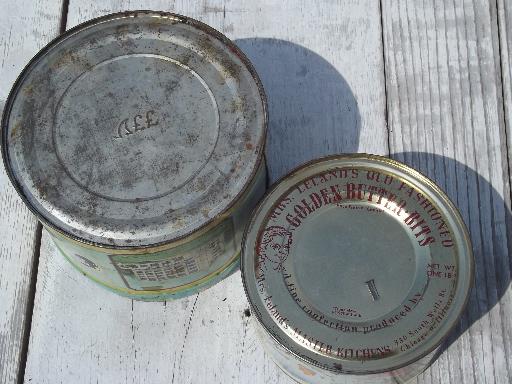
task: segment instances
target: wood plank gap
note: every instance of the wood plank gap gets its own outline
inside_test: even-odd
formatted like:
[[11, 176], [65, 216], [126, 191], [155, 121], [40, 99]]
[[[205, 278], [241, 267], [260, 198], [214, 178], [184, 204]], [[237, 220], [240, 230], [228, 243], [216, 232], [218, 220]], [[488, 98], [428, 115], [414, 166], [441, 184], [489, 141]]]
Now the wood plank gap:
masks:
[[[489, 268], [485, 268], [484, 275], [486, 299], [486, 303], [493, 303], [493, 293], [489, 291], [493, 288], [492, 279], [495, 279], [495, 274], [488, 276]], [[483, 68], [482, 59], [479, 47], [481, 47], [480, 37], [477, 30], [478, 27], [476, 19], [477, 12], [474, 2], [472, 4], [475, 17], [474, 23], [476, 42], [476, 53], [478, 61], [478, 67]], [[484, 377], [491, 373], [486, 372], [486, 368], [492, 368], [492, 376], [496, 378], [495, 355], [495, 350], [494, 333], [491, 333], [490, 337], [491, 341], [490, 345], [492, 353], [492, 366], [490, 367], [483, 366]], [[477, 182], [477, 189], [479, 206], [484, 206], [481, 202], [485, 197], [485, 191], [481, 191], [481, 182]], [[481, 75], [479, 72], [478, 83], [482, 94], [484, 94], [484, 86]], [[481, 217], [479, 214], [479, 226], [481, 230], [481, 239], [486, 239], [483, 230], [484, 228], [481, 221]], [[484, 108], [484, 114], [483, 114], [485, 126], [489, 126], [489, 117]], [[487, 158], [491, 158], [493, 156], [490, 152], [489, 145], [486, 145]], [[493, 240], [491, 243], [492, 253], [494, 256], [495, 244], [493, 235]], [[486, 202], [492, 207], [492, 198], [490, 194]], [[493, 174], [489, 163], [486, 170], [489, 175]], [[488, 144], [490, 142], [489, 133], [487, 130], [485, 136]], [[491, 309], [488, 304], [485, 309], [485, 313], [490, 313]], [[492, 259], [492, 270], [495, 272], [494, 260]], [[477, 171], [479, 170], [478, 161], [475, 163]], [[497, 297], [497, 287], [494, 285], [495, 293]], [[499, 300], [497, 300], [496, 305], [500, 305]], [[482, 344], [485, 340], [482, 334]], [[482, 350], [485, 350], [485, 345], [482, 345]], [[489, 323], [493, 322], [491, 318], [489, 318]], [[491, 218], [493, 215], [492, 210], [491, 212]], [[499, 76], [501, 80], [501, 72]]]
[[[507, 54], [509, 47], [503, 50], [502, 43], [502, 33], [499, 20], [499, 16], [498, 14], [500, 10], [498, 0], [495, 0], [497, 17], [496, 18], [497, 29], [498, 39], [498, 46], [499, 58], [498, 62], [499, 66], [499, 74], [501, 87], [502, 113], [503, 124], [504, 130], [505, 144], [506, 154], [507, 152], [506, 161], [509, 180], [512, 180], [511, 158], [510, 145], [508, 140], [507, 140], [510, 127], [508, 126], [506, 117], [505, 108], [505, 103], [506, 99], [505, 90], [504, 83], [503, 85], [504, 71], [508, 69], [503, 67], [503, 55]], [[509, 188], [510, 195], [510, 199], [512, 202], [512, 188]], [[506, 22], [506, 17], [504, 17], [504, 21]], [[504, 43], [508, 45], [506, 41]]]
[[[482, 308], [482, 301], [488, 302], [488, 294], [487, 289], [488, 283], [485, 268], [482, 270], [485, 292], [485, 300], [480, 300], [482, 288], [478, 289], [478, 277], [477, 275], [479, 266], [475, 264], [475, 286], [472, 291], [474, 293], [478, 309], [478, 316], [488, 312], [488, 307]], [[470, 56], [471, 49], [468, 45], [468, 18], [466, 12], [466, 8], [463, 3], [462, 7], [465, 31], [466, 51], [467, 53], [466, 58], [468, 71], [469, 87], [469, 93], [472, 100], [474, 91], [474, 84], [478, 84], [476, 80], [472, 80]], [[485, 361], [481, 361], [481, 367], [475, 360], [477, 353], [473, 350], [473, 346], [470, 340], [469, 347], [471, 356], [473, 371], [472, 375], [475, 383], [478, 383], [479, 373], [483, 374], [484, 379], [487, 376], [486, 371]], [[480, 323], [475, 331], [471, 326], [475, 319], [471, 319], [469, 332], [471, 341], [474, 332], [478, 332], [479, 342], [479, 348], [476, 350], [485, 351], [485, 336], [483, 332], [483, 325]], [[470, 111], [471, 133], [472, 148], [477, 148], [477, 143], [475, 137], [476, 132], [474, 110], [471, 106]], [[483, 230], [481, 212], [477, 216], [478, 223], [479, 241], [482, 242], [485, 237]], [[478, 202], [478, 206], [481, 206], [481, 193], [479, 180], [477, 179], [475, 184], [476, 190], [476, 197]], [[475, 159], [474, 165], [476, 174], [481, 174], [478, 159]], [[468, 162], [467, 145], [464, 148], [464, 158], [466, 165]], [[472, 24], [475, 30], [475, 39], [478, 45], [478, 39], [475, 20]], [[482, 90], [480, 73], [478, 73], [478, 83]], [[469, 183], [467, 183], [467, 190], [468, 196], [471, 191]], [[478, 50], [476, 50], [477, 59], [480, 66], [480, 59]], [[481, 250], [486, 249], [482, 243]], [[471, 218], [469, 214], [469, 221], [471, 224]], [[474, 11], [473, 13], [475, 18], [477, 17]], [[486, 318], [485, 321], [490, 322]]]
[[34, 245], [33, 263], [31, 271], [31, 275], [28, 292], [25, 317], [25, 325], [22, 338], [22, 345], [20, 353], [19, 371], [17, 377], [17, 384], [23, 384], [27, 359], [31, 328], [37, 279], [38, 273], [39, 259], [41, 247], [42, 228], [42, 224], [38, 222], [36, 228], [35, 232]]
[[[498, 124], [500, 128], [500, 137], [504, 137], [504, 143], [499, 143], [504, 146], [505, 151], [504, 168], [501, 174], [504, 181], [504, 188], [503, 193], [505, 210], [508, 208], [506, 191], [508, 182], [510, 179], [510, 164], [509, 147], [507, 131], [507, 122], [505, 110], [505, 97], [502, 58], [501, 35], [499, 17], [499, 7], [498, 0], [493, 1], [495, 2], [490, 1], [488, 7], [490, 18], [491, 27], [492, 47], [496, 77], [497, 90], [496, 88]], [[501, 284], [505, 281], [509, 284], [511, 275], [509, 264], [507, 263], [508, 270], [497, 261], [495, 267], [496, 283], [494, 293], [496, 296], [499, 307], [499, 328], [501, 332], [501, 340], [503, 343], [503, 352], [505, 355], [505, 361], [508, 361], [507, 354], [508, 349], [506, 344], [507, 336], [506, 322], [507, 315], [504, 311], [500, 296], [501, 291], [508, 289]], [[499, 245], [499, 234], [496, 233], [496, 228], [492, 227], [493, 245]], [[498, 356], [498, 362], [494, 358], [495, 354], [493, 350], [493, 367], [496, 372], [496, 365], [500, 365]], [[505, 363], [505, 370], [509, 379], [511, 374], [509, 364]], [[496, 212], [491, 210], [492, 221], [495, 221]], [[512, 192], [509, 185], [508, 191], [512, 200]], [[510, 249], [510, 236], [507, 240], [508, 249]], [[493, 199], [491, 195], [491, 205]], [[498, 377], [495, 371], [495, 377]], [[494, 339], [492, 344], [495, 345]], [[494, 21], [494, 29], [492, 27]], [[504, 273], [507, 277], [503, 277]]]
[[[38, 221], [35, 231], [34, 242], [34, 253], [32, 259], [32, 266], [27, 301], [25, 317], [25, 325], [22, 338], [22, 345], [20, 353], [20, 358], [19, 369], [17, 377], [17, 384], [24, 384], [25, 373], [30, 339], [30, 333], [31, 329], [34, 305], [36, 290], [41, 244], [43, 225]], [[63, 0], [62, 5], [61, 17], [59, 30], [59, 34], [62, 34], [66, 29], [68, 9], [69, 9], [69, 0]]]
[[[404, 91], [405, 99], [403, 104], [407, 112], [406, 116], [409, 127], [413, 127], [412, 117], [411, 116], [413, 112], [411, 107], [410, 80], [415, 81], [412, 79], [405, 77], [403, 91]], [[404, 130], [400, 130], [400, 134], [402, 142], [402, 150], [409, 153], [410, 158], [404, 161], [409, 164], [414, 163], [414, 152], [412, 142], [411, 140], [404, 140]], [[398, 35], [400, 42], [405, 46], [407, 43], [404, 30], [406, 27], [402, 17], [399, 17], [398, 24]], [[408, 64], [407, 52], [405, 48], [401, 54], [401, 64], [404, 72], [407, 72]], [[401, 0], [397, 0], [397, 13], [399, 16], [403, 5]], [[411, 130], [407, 138], [410, 139]], [[409, 33], [408, 29], [406, 33]]]
[[[416, 67], [414, 58], [414, 37], [411, 25], [411, 18], [409, 14], [409, 1], [404, 1], [405, 26], [402, 30], [406, 29], [408, 37], [407, 44], [411, 54], [409, 58], [410, 62], [410, 66], [412, 73], [412, 77], [411, 96], [408, 100], [410, 104], [410, 110], [413, 113], [409, 113], [409, 121], [411, 125], [415, 130], [415, 139], [418, 143], [421, 137], [420, 132], [420, 115], [418, 109], [418, 91], [416, 87], [417, 82]], [[412, 158], [413, 163], [422, 170], [422, 160], [423, 156], [415, 155], [413, 153]], [[421, 50], [419, 56], [420, 66], [422, 66], [422, 61]], [[406, 57], [404, 54], [404, 61]], [[410, 151], [414, 153], [416, 151]], [[408, 85], [407, 89], [409, 89]]]
[[[430, 65], [431, 61], [431, 51], [429, 48], [429, 44], [427, 16], [425, 4], [425, 0], [423, 0], [422, 7], [423, 12], [421, 17], [424, 21], [424, 31], [426, 48], [427, 60], [427, 65]], [[428, 78], [427, 85], [429, 89], [428, 96], [428, 105], [430, 109], [434, 108], [434, 101], [432, 95], [432, 90], [436, 88], [439, 94], [439, 84], [435, 87], [434, 80], [434, 76], [431, 76], [430, 70], [428, 70], [427, 73]], [[430, 117], [430, 131], [426, 140], [432, 149], [432, 152], [434, 152], [436, 145], [435, 136], [433, 133], [433, 126], [436, 124], [433, 121], [432, 117]], [[438, 174], [437, 169], [437, 163], [432, 155], [432, 175]], [[445, 173], [446, 176], [446, 162], [443, 162], [442, 166]], [[436, 43], [436, 50], [435, 54], [437, 55], [437, 40]]]
[[[512, 179], [511, 159], [510, 144], [508, 138], [509, 129], [505, 103], [507, 99], [505, 93], [505, 72], [507, 69], [503, 62], [504, 55], [507, 55], [509, 51], [508, 43], [506, 37], [502, 43], [502, 34], [506, 35], [506, 24], [503, 32], [501, 28], [500, 17], [500, 7], [499, 0], [495, 0], [495, 7], [496, 13], [495, 17], [498, 45], [498, 50], [499, 60], [497, 60], [498, 66], [497, 76], [499, 77], [499, 83], [501, 90], [501, 105], [500, 118], [503, 122], [503, 129], [504, 145], [506, 153], [505, 159], [506, 169], [504, 172], [505, 178], [507, 175], [509, 179], [505, 179], [505, 184]], [[505, 339], [507, 334], [504, 322], [501, 320], [501, 332]], [[505, 226], [509, 229], [508, 233], [512, 234], [512, 223], [510, 220], [506, 220]], [[500, 306], [500, 314], [502, 319], [506, 319], [507, 313], [505, 313], [503, 306]], [[508, 377], [512, 377], [512, 373], [510, 370], [510, 365], [506, 363], [506, 369]], [[509, 191], [510, 201], [512, 205], [512, 187], [509, 183]], [[511, 247], [510, 236], [508, 236], [507, 246], [510, 254]], [[510, 209], [506, 201], [506, 196], [504, 196], [505, 205], [505, 209]], [[509, 276], [512, 271], [512, 266], [509, 266]], [[509, 356], [505, 356], [505, 360], [509, 362]], [[504, 49], [502, 45], [503, 43], [508, 45]], [[505, 355], [507, 352], [508, 348], [504, 347]], [[506, 14], [503, 19], [506, 23]], [[502, 12], [506, 12], [504, 8]], [[504, 287], [499, 288], [504, 289]]]
[[[177, 370], [181, 367], [182, 360], [189, 331], [190, 331], [191, 324], [196, 306], [200, 293], [197, 293], [193, 304], [187, 324], [182, 345], [179, 356], [178, 358], [174, 360], [172, 380], [171, 378], [171, 384], [174, 384], [175, 378], [176, 366], [176, 362], [178, 362]], [[132, 302], [133, 304], [133, 299]]]
[[[464, 15], [464, 22], [460, 27], [457, 22], [455, 27], [457, 39], [457, 60], [459, 68], [463, 68], [463, 60], [461, 52], [465, 48], [466, 56], [466, 63], [468, 67], [468, 80], [471, 75], [469, 68], [469, 56], [468, 37], [466, 23], [466, 18], [464, 6], [462, 6], [462, 11]], [[455, 171], [456, 175], [454, 179], [456, 191], [462, 190], [465, 184], [465, 194], [470, 197], [470, 184], [468, 181], [468, 174], [466, 169], [461, 176], [456, 166]], [[459, 319], [456, 339], [463, 337], [464, 332], [470, 332], [469, 329], [472, 319], [470, 319], [468, 310], [466, 309]], [[466, 121], [468, 117], [464, 105], [462, 98], [461, 101], [460, 122]], [[458, 84], [461, 93], [464, 93], [464, 82], [459, 75]], [[472, 212], [469, 208], [467, 212], [468, 218], [467, 224], [469, 228], [472, 219]], [[462, 363], [457, 366], [459, 366], [460, 379], [464, 377], [464, 367]], [[448, 175], [449, 171], [447, 162], [443, 160], [444, 175]], [[472, 346], [469, 341], [468, 348], [471, 352], [471, 361], [474, 368], [474, 362]], [[464, 146], [464, 164], [468, 164], [468, 158], [466, 148]], [[443, 349], [445, 350], [453, 343], [447, 339]], [[467, 130], [462, 130], [463, 142], [466, 142]], [[457, 153], [455, 137], [453, 143], [452, 153]], [[468, 81], [468, 87], [470, 95], [472, 94], [472, 82]], [[472, 132], [474, 132], [473, 119], [471, 115], [470, 119], [472, 127]], [[463, 348], [459, 342], [457, 349], [462, 352]], [[456, 196], [458, 206], [460, 206], [459, 193]], [[465, 179], [465, 183], [459, 183], [461, 177]], [[456, 12], [456, 4], [453, 2], [454, 10], [454, 15]], [[470, 107], [469, 114], [472, 115], [472, 110]], [[442, 150], [443, 156], [445, 155], [444, 149]], [[472, 291], [477, 289], [473, 286]], [[476, 376], [473, 371], [473, 378]], [[468, 305], [470, 300], [468, 297]], [[448, 360], [450, 356], [448, 353]]]
[[69, 7], [69, 4], [70, 0], [63, 0], [62, 10], [61, 15], [61, 20], [60, 24], [59, 33], [61, 34], [65, 32], [67, 28], [67, 19]]
[[384, 28], [383, 11], [382, 0], [379, 1], [380, 24], [381, 34], [382, 56], [383, 69], [384, 81], [384, 112], [385, 122], [387, 134], [387, 154], [389, 158], [391, 154], [391, 135], [389, 123], [388, 97], [387, 82], [386, 62], [385, 51], [385, 43]]

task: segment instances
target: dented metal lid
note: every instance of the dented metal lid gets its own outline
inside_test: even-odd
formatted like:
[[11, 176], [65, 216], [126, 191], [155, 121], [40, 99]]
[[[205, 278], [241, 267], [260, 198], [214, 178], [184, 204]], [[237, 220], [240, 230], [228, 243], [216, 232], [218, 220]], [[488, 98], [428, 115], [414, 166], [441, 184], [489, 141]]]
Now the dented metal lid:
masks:
[[28, 205], [47, 225], [83, 241], [114, 246], [142, 246], [167, 242], [187, 235], [204, 226], [228, 210], [249, 184], [255, 173], [262, 157], [267, 120], [265, 99], [261, 84], [252, 66], [240, 50], [222, 34], [202, 23], [179, 15], [143, 11], [115, 14], [92, 20], [68, 31], [45, 47], [26, 67], [15, 84], [6, 103], [2, 124], [4, 162], [12, 181]]
[[326, 369], [342, 373], [366, 374], [388, 371], [410, 364], [434, 350], [456, 323], [465, 305], [472, 282], [473, 260], [469, 236], [460, 215], [444, 193], [430, 180], [403, 164], [383, 157], [370, 155], [332, 156], [309, 163], [295, 170], [276, 184], [256, 210], [246, 231], [241, 268], [247, 296], [259, 323], [279, 344], [299, 358]]

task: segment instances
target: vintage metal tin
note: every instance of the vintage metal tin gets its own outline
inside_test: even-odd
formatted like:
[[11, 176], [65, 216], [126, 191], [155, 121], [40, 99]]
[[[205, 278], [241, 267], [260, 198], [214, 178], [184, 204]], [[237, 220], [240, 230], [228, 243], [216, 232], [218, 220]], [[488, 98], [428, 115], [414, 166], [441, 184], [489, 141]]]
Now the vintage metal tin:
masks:
[[72, 263], [91, 278], [118, 293], [139, 299], [164, 299], [194, 292], [219, 280], [237, 265], [242, 233], [250, 211], [265, 190], [265, 169], [263, 156], [267, 119], [266, 101], [260, 81], [248, 59], [229, 39], [207, 25], [180, 15], [148, 11], [139, 11], [108, 15], [82, 24], [54, 40], [33, 58], [17, 80], [7, 100], [2, 122], [2, 152], [5, 166], [12, 182], [25, 202], [51, 233], [57, 246]]
[[280, 367], [297, 381], [312, 383], [387, 383], [406, 382], [426, 368], [442, 341], [457, 322], [466, 303], [473, 278], [473, 257], [468, 233], [458, 211], [441, 189], [423, 175], [403, 164], [380, 156], [358, 154], [328, 157], [306, 164], [290, 173], [273, 187], [256, 209], [246, 231], [242, 251], [242, 276], [247, 296], [256, 319], [256, 326], [269, 353]]

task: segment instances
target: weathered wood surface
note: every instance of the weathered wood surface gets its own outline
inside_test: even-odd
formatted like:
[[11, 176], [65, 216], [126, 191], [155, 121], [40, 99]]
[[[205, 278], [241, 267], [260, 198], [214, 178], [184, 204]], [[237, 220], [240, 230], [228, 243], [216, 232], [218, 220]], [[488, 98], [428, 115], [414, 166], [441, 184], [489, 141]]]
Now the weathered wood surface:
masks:
[[[512, 221], [510, 205], [509, 164], [512, 146], [511, 119], [512, 6], [505, 0], [442, 1], [409, 2], [405, 0], [366, 1], [316, 2], [227, 0], [197, 2], [179, 1], [70, 1], [66, 27], [106, 13], [137, 8], [165, 10], [186, 14], [212, 25], [236, 41], [254, 63], [268, 93], [270, 118], [267, 154], [272, 182], [303, 161], [329, 153], [362, 151], [391, 155], [409, 164], [436, 180], [457, 204], [471, 232], [476, 258], [476, 283], [465, 316], [447, 342], [438, 360], [415, 381], [419, 383], [508, 383], [512, 381], [512, 298], [511, 281]], [[206, 291], [182, 300], [164, 303], [133, 302], [103, 290], [76, 272], [55, 250], [47, 234], [43, 234], [33, 319], [25, 376], [26, 383], [71, 383], [292, 383], [271, 361], [261, 348], [244, 310], [248, 307], [238, 273]], [[31, 243], [20, 239], [20, 230], [11, 229], [23, 210], [18, 206], [0, 213], [0, 226], [14, 232], [17, 240], [2, 241], [2, 253], [30, 249]], [[3, 285], [16, 280], [10, 274], [8, 280], [0, 280], [1, 309], [5, 300], [26, 307], [27, 289], [15, 298]], [[7, 375], [0, 355], [0, 383], [17, 377]], [[19, 362], [19, 352], [8, 351], [8, 360]], [[23, 267], [24, 282], [30, 274], [30, 262]], [[8, 17], [28, 12], [16, 7]], [[2, 178], [2, 208], [7, 195]], [[18, 74], [25, 60], [13, 64]], [[33, 238], [33, 228], [24, 231]]]
[[505, 126], [508, 137], [508, 151], [509, 173], [511, 183], [512, 185], [512, 172], [509, 171], [512, 164], [512, 2], [505, 0], [497, 0], [498, 12], [498, 17], [499, 45], [501, 57], [501, 68], [503, 88], [503, 97], [505, 117]]
[[[27, 341], [27, 334], [33, 295], [33, 284], [31, 284], [33, 275], [34, 256], [38, 251], [37, 221], [24, 205], [10, 184], [2, 166], [0, 172], [0, 383], [15, 383], [23, 370], [25, 349]], [[10, 89], [22, 68], [34, 54], [59, 32], [61, 12], [61, 0], [44, 0], [32, 1], [25, 0], [14, 2], [0, 1], [0, 112], [1, 112]]]
[[449, 383], [509, 383], [512, 379], [512, 331], [510, 273], [512, 244], [506, 137], [502, 109], [502, 91], [496, 8], [494, 2], [476, 0], [472, 1], [427, 1], [423, 2], [383, 1], [383, 17], [387, 97], [390, 137], [390, 148], [393, 156], [421, 170], [444, 188], [459, 208], [470, 230], [476, 259], [475, 287], [472, 292], [466, 312], [455, 333], [445, 345], [446, 350], [431, 368], [418, 378], [418, 382]]
[[[151, 8], [182, 13], [206, 22], [234, 39], [252, 60], [263, 81], [268, 96], [270, 119], [267, 158], [272, 181], [303, 161], [329, 153], [363, 151], [385, 154], [387, 150], [383, 61], [379, 6], [375, 1], [346, 2], [344, 6], [333, 3], [320, 7], [309, 1], [277, 3], [270, 1], [246, 1], [175, 2], [116, 2], [70, 1], [67, 27], [102, 14], [126, 9]], [[42, 383], [243, 383], [292, 383], [264, 353], [244, 311], [248, 306], [238, 272], [213, 288], [183, 300], [165, 303], [139, 303], [118, 297], [98, 287], [78, 274], [58, 255], [45, 234], [43, 240], [26, 375], [26, 379]]]

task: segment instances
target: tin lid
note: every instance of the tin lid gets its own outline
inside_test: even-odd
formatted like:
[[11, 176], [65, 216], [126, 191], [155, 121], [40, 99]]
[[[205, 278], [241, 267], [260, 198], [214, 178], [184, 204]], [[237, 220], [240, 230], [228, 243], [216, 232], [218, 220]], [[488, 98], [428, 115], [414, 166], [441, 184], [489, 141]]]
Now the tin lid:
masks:
[[414, 362], [434, 349], [456, 323], [465, 305], [472, 282], [473, 260], [469, 237], [460, 215], [444, 193], [430, 180], [403, 164], [383, 157], [370, 155], [332, 156], [309, 163], [295, 170], [274, 186], [257, 208], [246, 231], [242, 260], [242, 275], [247, 296], [259, 322], [276, 341], [299, 358], [326, 369], [343, 373], [366, 374], [392, 370]]
[[43, 222], [64, 233], [87, 242], [120, 247], [143, 246], [166, 242], [185, 236], [206, 225], [228, 210], [250, 183], [262, 157], [267, 120], [265, 98], [261, 84], [250, 62], [233, 43], [217, 31], [200, 22], [179, 15], [146, 11], [137, 11], [110, 15], [89, 21], [67, 32], [49, 44], [26, 67], [15, 84], [7, 101], [2, 122], [3, 154], [5, 164], [12, 181], [26, 202]]

